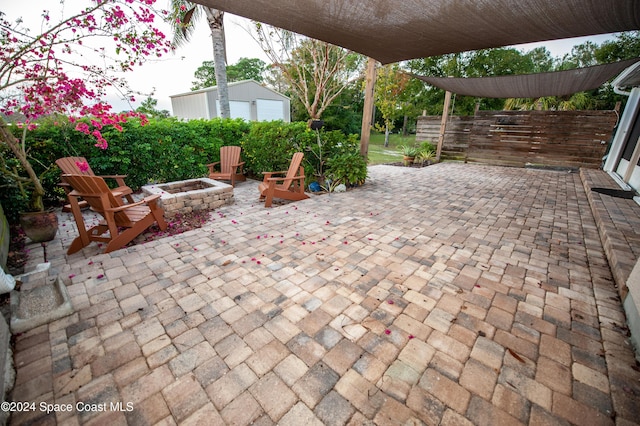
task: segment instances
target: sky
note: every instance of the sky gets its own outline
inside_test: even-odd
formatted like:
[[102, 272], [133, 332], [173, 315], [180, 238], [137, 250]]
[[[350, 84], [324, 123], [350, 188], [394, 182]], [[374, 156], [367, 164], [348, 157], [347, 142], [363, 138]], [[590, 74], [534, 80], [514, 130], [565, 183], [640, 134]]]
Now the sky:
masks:
[[[196, 29], [189, 44], [179, 48], [171, 55], [161, 60], [147, 63], [131, 72], [124, 74], [132, 88], [145, 94], [136, 96], [136, 102], [129, 104], [115, 95], [110, 95], [107, 99], [116, 111], [135, 109], [149, 95], [158, 101], [157, 109], [171, 111], [170, 96], [190, 91], [196, 69], [205, 61], [212, 61], [213, 53], [210, 35], [206, 22], [203, 18], [196, 23]], [[268, 58], [248, 32], [251, 22], [247, 19], [227, 13], [224, 18], [227, 58], [228, 65], [235, 64], [241, 58], [258, 58], [268, 63]], [[5, 1], [0, 8], [11, 20], [20, 17], [39, 28], [42, 10], [53, 10], [60, 2], [56, 0], [26, 0], [30, 7], [25, 7], [25, 1]], [[599, 44], [612, 35], [599, 35], [601, 36], [584, 37], [547, 42], [517, 45], [516, 48], [527, 51], [539, 46], [546, 46], [553, 57], [560, 57], [570, 52], [572, 47], [590, 40]], [[77, 10], [86, 0], [67, 0], [66, 5], [67, 9]], [[159, 0], [157, 5], [161, 8], [169, 4], [168, 0]], [[171, 35], [170, 30], [163, 28], [164, 34]]]

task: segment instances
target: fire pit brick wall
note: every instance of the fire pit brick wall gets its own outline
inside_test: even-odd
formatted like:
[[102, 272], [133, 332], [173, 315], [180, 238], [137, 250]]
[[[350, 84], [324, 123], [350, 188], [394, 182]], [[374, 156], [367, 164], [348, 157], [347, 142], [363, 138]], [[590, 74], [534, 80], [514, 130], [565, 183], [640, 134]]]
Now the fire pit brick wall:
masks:
[[164, 210], [166, 217], [171, 217], [178, 213], [189, 213], [193, 211], [203, 210], [212, 211], [224, 205], [232, 204], [234, 201], [233, 186], [207, 178], [201, 178], [155, 185], [148, 185], [141, 188], [146, 195], [160, 194], [160, 204]]

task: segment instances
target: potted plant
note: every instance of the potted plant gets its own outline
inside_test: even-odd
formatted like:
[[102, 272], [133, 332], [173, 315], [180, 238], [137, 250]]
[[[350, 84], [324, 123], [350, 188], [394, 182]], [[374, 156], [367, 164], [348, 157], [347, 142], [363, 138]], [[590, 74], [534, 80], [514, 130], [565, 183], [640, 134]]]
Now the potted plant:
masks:
[[414, 162], [419, 153], [419, 151], [417, 147], [410, 145], [402, 145], [399, 147], [403, 155], [403, 159], [405, 166], [408, 166]]
[[22, 141], [15, 137], [5, 122], [0, 117], [0, 140], [2, 144], [8, 147], [24, 172], [27, 176], [23, 176], [15, 166], [10, 167], [5, 158], [2, 159], [2, 172], [18, 186], [23, 199], [29, 199], [26, 207], [19, 212], [19, 222], [26, 235], [34, 242], [44, 242], [52, 240], [55, 236], [58, 228], [57, 214], [52, 210], [45, 210], [43, 200], [45, 193], [43, 186], [30, 161], [25, 147], [26, 127], [22, 133]]

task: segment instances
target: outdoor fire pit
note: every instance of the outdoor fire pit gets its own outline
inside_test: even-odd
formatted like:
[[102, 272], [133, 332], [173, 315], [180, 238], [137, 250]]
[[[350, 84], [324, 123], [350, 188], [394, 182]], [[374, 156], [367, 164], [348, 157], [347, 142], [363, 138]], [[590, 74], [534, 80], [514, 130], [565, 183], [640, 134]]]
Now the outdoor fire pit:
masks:
[[188, 213], [193, 211], [202, 210], [212, 211], [224, 205], [230, 204], [234, 203], [233, 186], [207, 178], [199, 178], [160, 184], [147, 185], [142, 187], [143, 193], [147, 196], [156, 194], [160, 194], [159, 204], [164, 208], [165, 216], [170, 217], [178, 213]]

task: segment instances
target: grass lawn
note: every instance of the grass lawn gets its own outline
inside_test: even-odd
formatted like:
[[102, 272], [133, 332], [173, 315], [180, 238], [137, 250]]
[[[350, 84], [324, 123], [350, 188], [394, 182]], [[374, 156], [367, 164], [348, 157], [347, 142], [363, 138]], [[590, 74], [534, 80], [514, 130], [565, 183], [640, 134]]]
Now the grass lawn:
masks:
[[402, 161], [403, 156], [398, 147], [407, 144], [415, 144], [415, 135], [411, 135], [404, 137], [398, 134], [391, 134], [389, 140], [389, 146], [384, 148], [384, 134], [371, 131], [370, 140], [368, 150], [369, 165], [388, 163]]

